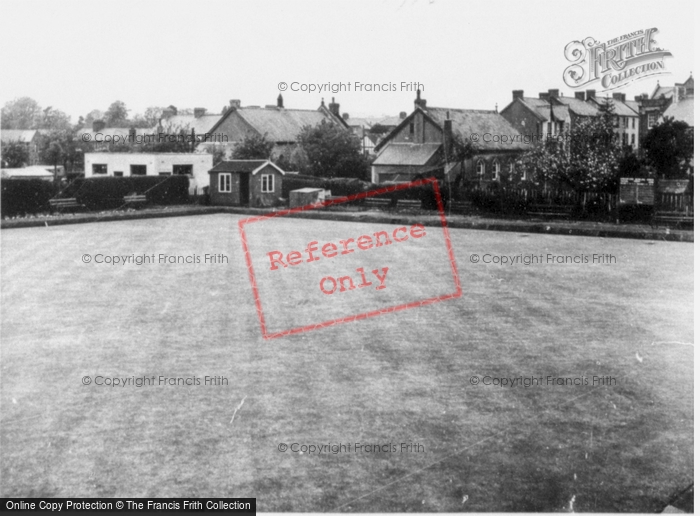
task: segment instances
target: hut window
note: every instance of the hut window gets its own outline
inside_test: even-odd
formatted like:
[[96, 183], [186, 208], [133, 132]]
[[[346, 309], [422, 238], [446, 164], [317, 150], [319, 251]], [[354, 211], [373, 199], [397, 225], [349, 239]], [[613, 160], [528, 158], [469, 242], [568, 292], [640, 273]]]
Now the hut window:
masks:
[[479, 160], [478, 159], [476, 169], [478, 178], [482, 178], [484, 176], [485, 170], [485, 164], [483, 160]]
[[274, 192], [274, 175], [271, 174], [261, 175], [261, 192], [265, 193], [269, 193]]
[[219, 192], [226, 193], [231, 193], [231, 173], [223, 173], [219, 175]]

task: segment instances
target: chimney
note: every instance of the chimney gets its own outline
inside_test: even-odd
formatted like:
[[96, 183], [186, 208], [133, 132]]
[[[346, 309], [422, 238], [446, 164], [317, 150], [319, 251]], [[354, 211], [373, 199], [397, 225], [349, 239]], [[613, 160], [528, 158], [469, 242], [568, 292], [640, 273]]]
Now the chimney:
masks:
[[402, 120], [406, 118], [407, 114], [407, 113], [403, 111], [399, 113], [399, 117], [401, 121]]
[[524, 97], [524, 90], [513, 90], [512, 93], [512, 100], [521, 99], [521, 101]]
[[540, 92], [539, 95], [539, 99], [544, 100], [549, 100], [550, 94], [549, 96], [549, 92]]
[[340, 117], [339, 108], [339, 104], [335, 102], [335, 98], [333, 97], [332, 96], [332, 100], [328, 107], [331, 112], [332, 113], [337, 116]]
[[94, 120], [92, 123], [92, 128], [93, 132], [98, 132], [105, 128], [106, 124], [103, 120]]
[[342, 116], [343, 120], [347, 121], [349, 118], [349, 114], [347, 113], [343, 113]]
[[553, 98], [559, 97], [559, 89], [549, 89], [548, 91], [549, 97], [555, 97]]
[[585, 90], [585, 99], [586, 101], [592, 99], [594, 99], [596, 95], [596, 90], [594, 89], [587, 89], [589, 90]]
[[625, 102], [626, 98], [626, 97], [625, 93], [613, 93], [612, 97], [613, 99], [618, 101]]
[[445, 168], [446, 173], [448, 169], [449, 162], [451, 158], [453, 142], [452, 121], [450, 118], [450, 114], [448, 110], [443, 125], [443, 145], [446, 159]]
[[417, 91], [417, 96], [415, 100], [414, 101], [414, 105], [416, 108], [419, 107], [426, 109], [427, 105], [427, 101], [425, 99], [421, 99], [421, 91], [419, 88]]
[[195, 118], [199, 118], [205, 115], [207, 109], [199, 107], [201, 108], [194, 108], [194, 116]]
[[685, 98], [685, 89], [682, 84], [676, 84], [674, 87], [673, 99], [672, 100], [673, 103], [677, 103], [684, 98]]
[[236, 109], [240, 109], [241, 105], [241, 103], [240, 99], [231, 99], [229, 102], [229, 107], [232, 108]]
[[578, 91], [574, 93], [576, 99], [578, 100], [585, 101], [585, 92], [583, 91]]
[[277, 98], [277, 107], [281, 109], [285, 108], [284, 107], [282, 94], [280, 93]]

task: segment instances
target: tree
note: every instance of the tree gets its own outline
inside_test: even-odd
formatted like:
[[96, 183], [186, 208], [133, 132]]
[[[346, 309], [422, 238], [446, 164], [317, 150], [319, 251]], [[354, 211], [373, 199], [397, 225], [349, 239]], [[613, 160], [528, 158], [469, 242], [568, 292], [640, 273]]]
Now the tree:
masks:
[[2, 129], [11, 129], [26, 130], [36, 128], [36, 122], [41, 119], [42, 111], [38, 103], [29, 97], [22, 97], [6, 103], [1, 110], [1, 125]]
[[30, 161], [29, 151], [26, 145], [17, 141], [11, 141], [1, 146], [2, 154], [1, 159], [3, 167], [12, 168], [21, 168]]
[[642, 142], [642, 147], [646, 152], [646, 157], [648, 161], [656, 170], [658, 174], [665, 178], [672, 179], [687, 178], [691, 173], [694, 154], [694, 129], [685, 122], [664, 117], [662, 123], [651, 129]]
[[70, 116], [65, 113], [50, 106], [45, 108], [37, 122], [36, 127], [38, 129], [44, 129], [52, 131], [67, 131], [71, 129]]
[[246, 136], [242, 142], [242, 143], [236, 146], [233, 152], [233, 159], [269, 159], [274, 143], [268, 140], [267, 139], [266, 135], [257, 135]]
[[297, 139], [308, 162], [305, 172], [315, 176], [332, 177], [351, 177], [365, 180], [369, 174], [369, 162], [362, 156], [361, 143], [358, 137], [351, 132], [335, 124], [325, 121], [315, 126], [307, 126], [303, 128]]
[[106, 124], [106, 127], [128, 127], [128, 110], [124, 102], [120, 101], [114, 101], [109, 107], [104, 116], [104, 120]]
[[566, 184], [577, 192], [592, 191], [610, 191], [616, 186], [620, 161], [625, 152], [619, 143], [614, 127], [613, 103], [609, 100], [601, 106], [598, 116], [585, 118], [576, 122], [569, 133], [558, 139], [546, 139], [537, 143], [523, 155], [518, 165], [519, 173], [524, 169], [536, 181], [552, 182]]

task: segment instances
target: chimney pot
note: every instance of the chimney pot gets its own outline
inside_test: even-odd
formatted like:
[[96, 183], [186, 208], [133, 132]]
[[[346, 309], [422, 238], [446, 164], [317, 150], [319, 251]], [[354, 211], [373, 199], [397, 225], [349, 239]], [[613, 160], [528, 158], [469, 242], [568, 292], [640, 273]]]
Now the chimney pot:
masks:
[[524, 97], [524, 90], [513, 90], [512, 93], [512, 98], [513, 100], [520, 99], [522, 100]]
[[399, 118], [402, 120], [406, 118], [407, 114], [406, 112], [402, 111], [401, 113], [400, 111]]
[[424, 109], [427, 107], [427, 102], [425, 99], [421, 99], [421, 91], [419, 88], [417, 91], [417, 96], [414, 102], [414, 106], [416, 107], [420, 107]]
[[284, 108], [283, 99], [282, 94], [280, 93], [277, 98], [277, 107], [281, 109]]
[[229, 103], [229, 107], [237, 109], [240, 109], [241, 105], [241, 103], [240, 99], [231, 99]]
[[342, 116], [343, 120], [346, 120], [346, 122], [349, 118], [349, 114], [347, 113], [343, 113]]

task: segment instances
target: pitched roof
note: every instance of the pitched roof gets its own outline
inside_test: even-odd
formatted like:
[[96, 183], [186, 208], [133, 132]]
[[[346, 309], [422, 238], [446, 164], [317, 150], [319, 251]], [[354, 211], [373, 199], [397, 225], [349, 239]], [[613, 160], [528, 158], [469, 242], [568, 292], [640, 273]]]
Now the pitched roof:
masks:
[[211, 169], [209, 173], [225, 172], [236, 173], [249, 173], [254, 174], [256, 173], [265, 166], [270, 165], [276, 169], [283, 175], [286, 173], [270, 160], [228, 160], [221, 162]]
[[657, 86], [651, 97], [653, 99], [658, 99], [662, 97], [669, 98], [673, 97], [674, 90], [674, 86], [662, 87], [657, 84]]
[[[449, 117], [452, 121], [452, 127], [453, 133], [458, 135], [470, 142], [472, 135], [477, 134], [477, 141], [473, 142], [476, 148], [483, 151], [494, 150], [524, 150], [529, 147], [520, 140], [521, 133], [501, 115], [493, 110], [477, 110], [455, 109], [428, 107], [426, 111], [429, 117], [442, 128], [445, 120]], [[506, 136], [510, 141], [503, 141], [502, 137], [497, 139], [487, 135]]]
[[54, 176], [52, 172], [48, 171], [46, 167], [42, 166], [30, 166], [23, 168], [13, 168], [1, 169], [1, 174], [3, 178], [41, 178], [50, 179]]
[[676, 120], [686, 122], [689, 126], [694, 127], [694, 97], [689, 97], [683, 99], [678, 102], [674, 102], [670, 104], [662, 116], [669, 118], [672, 117]]
[[0, 132], [0, 141], [3, 143], [8, 143], [14, 141], [24, 143], [30, 143], [36, 135], [37, 131], [35, 130], [22, 130], [2, 129]]
[[568, 97], [560, 96], [556, 97], [556, 101], [568, 106], [571, 111], [577, 115], [582, 116], [595, 116], [599, 114], [598, 108], [590, 103], [573, 97]]
[[267, 139], [274, 142], [294, 142], [301, 131], [305, 126], [315, 126], [324, 121], [333, 121], [333, 123], [341, 123], [336, 117], [330, 118], [324, 113], [318, 110], [303, 110], [299, 109], [246, 107], [234, 110], [237, 114], [262, 135], [266, 134]]
[[425, 143], [421, 144], [409, 143], [388, 143], [373, 163], [373, 165], [424, 166], [443, 145], [439, 143]]
[[640, 106], [640, 102], [633, 100], [626, 100], [625, 103], [628, 107], [638, 115], [639, 113]]
[[603, 106], [604, 103], [609, 100], [611, 101], [613, 109], [613, 113], [618, 116], [626, 116], [631, 117], [638, 116], [638, 113], [630, 108], [627, 103], [613, 98], [601, 97], [596, 97], [591, 100], [599, 106]]
[[199, 117], [195, 117], [194, 115], [176, 115], [166, 118], [161, 119], [160, 127], [167, 130], [178, 130], [183, 129], [189, 132], [194, 128], [195, 134], [203, 134], [212, 132], [210, 131], [223, 116], [220, 114], [205, 114]]

